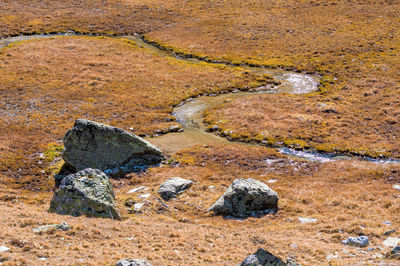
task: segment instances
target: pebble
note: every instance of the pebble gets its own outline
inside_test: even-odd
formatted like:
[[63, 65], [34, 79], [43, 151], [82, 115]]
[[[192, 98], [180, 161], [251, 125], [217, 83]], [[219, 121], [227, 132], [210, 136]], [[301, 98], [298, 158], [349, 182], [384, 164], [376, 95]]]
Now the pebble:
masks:
[[383, 245], [387, 247], [396, 247], [400, 241], [400, 238], [394, 237], [388, 237], [384, 242], [383, 240]]
[[130, 190], [127, 192], [128, 194], [138, 192], [138, 191], [146, 189], [146, 187], [145, 186], [141, 186], [141, 187], [134, 188]]
[[144, 206], [144, 203], [138, 203], [134, 204], [134, 211], [137, 212]]
[[142, 194], [144, 195], [140, 195], [139, 198], [147, 198], [151, 196], [151, 194]]
[[394, 185], [393, 186], [394, 189], [400, 190], [400, 185], [398, 184]]
[[387, 220], [383, 222], [383, 224], [387, 225], [391, 225], [393, 224], [389, 221]]
[[274, 183], [278, 181], [279, 180], [273, 179], [266, 181], [269, 183]]
[[309, 223], [316, 223], [317, 221], [317, 219], [313, 218], [298, 217], [298, 220], [301, 221], [299, 222], [304, 224]]
[[9, 250], [11, 249], [5, 246], [0, 246], [0, 253], [5, 252]]
[[338, 255], [328, 254], [326, 257], [327, 260], [330, 261], [332, 259], [338, 258], [340, 256]]
[[384, 231], [383, 236], [388, 236], [396, 232], [396, 230], [390, 230], [385, 232]]

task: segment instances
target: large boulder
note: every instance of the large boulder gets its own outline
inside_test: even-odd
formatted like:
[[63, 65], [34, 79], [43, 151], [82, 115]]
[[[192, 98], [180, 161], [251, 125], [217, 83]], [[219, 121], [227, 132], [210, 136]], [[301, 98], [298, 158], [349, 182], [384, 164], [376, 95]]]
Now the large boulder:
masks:
[[115, 196], [111, 185], [109, 179], [105, 173], [97, 169], [92, 169], [88, 168], [67, 176], [62, 180], [59, 188], [55, 191], [50, 204], [49, 212], [53, 212], [59, 214], [77, 216], [85, 215], [89, 217], [98, 217], [116, 219], [120, 220], [121, 217], [115, 205], [114, 200]]
[[242, 263], [238, 264], [238, 266], [283, 266], [287, 265], [285, 262], [271, 253], [265, 250], [260, 248], [253, 254], [248, 256]]
[[239, 217], [257, 216], [271, 212], [276, 212], [278, 209], [278, 201], [279, 199], [277, 193], [271, 189], [265, 184], [259, 181], [250, 178], [248, 179], [235, 179], [231, 185], [224, 194], [224, 195], [217, 200], [208, 210], [217, 213], [215, 214], [229, 215]]
[[145, 140], [135, 135], [118, 128], [95, 122], [83, 119], [77, 119], [72, 129], [68, 131], [63, 139], [64, 145], [63, 158], [68, 166], [70, 166], [77, 171], [87, 168], [93, 168], [102, 170], [108, 174], [120, 171], [127, 172], [135, 171], [150, 166], [159, 164], [163, 158], [162, 152], [156, 147]]
[[160, 187], [158, 191], [161, 197], [165, 200], [170, 200], [170, 199], [175, 197], [180, 193], [181, 193], [190, 187], [193, 183], [193, 181], [184, 179], [179, 177], [174, 177], [166, 180]]

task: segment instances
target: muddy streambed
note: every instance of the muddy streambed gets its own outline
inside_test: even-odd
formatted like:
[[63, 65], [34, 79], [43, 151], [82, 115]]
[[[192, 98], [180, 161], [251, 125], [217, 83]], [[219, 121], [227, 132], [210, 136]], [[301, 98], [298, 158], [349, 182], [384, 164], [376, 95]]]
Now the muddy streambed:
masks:
[[[173, 115], [183, 128], [183, 132], [169, 133], [158, 137], [148, 138], [146, 139], [166, 152], [174, 152], [198, 144], [208, 144], [229, 143], [229, 140], [212, 133], [206, 132], [206, 127], [203, 122], [203, 113], [206, 109], [214, 107], [228, 101], [241, 97], [260, 94], [285, 93], [302, 94], [312, 92], [317, 90], [320, 78], [319, 76], [278, 69], [272, 69], [261, 67], [239, 66], [247, 71], [263, 75], [269, 75], [281, 84], [277, 86], [270, 85], [256, 89], [254, 92], [248, 92], [236, 91], [223, 94], [208, 96], [202, 96], [189, 100], [174, 108]], [[400, 159], [377, 159], [348, 156], [333, 154], [321, 153], [314, 151], [297, 150], [285, 147], [283, 148], [277, 148], [280, 153], [295, 157], [313, 161], [324, 162], [338, 160], [361, 159], [378, 163], [400, 163]], [[123, 38], [131, 40], [135, 42], [141, 47], [145, 48], [163, 57], [173, 57], [188, 62], [195, 63], [204, 62], [200, 59], [181, 57], [176, 55], [171, 51], [163, 49], [153, 44], [145, 42], [139, 35], [131, 35], [129, 36], [119, 36], [114, 38]], [[60, 36], [72, 36], [81, 35], [71, 32], [66, 33], [52, 34], [26, 35], [0, 39], [0, 48], [4, 47], [15, 42], [34, 39], [53, 38]], [[235, 68], [238, 66], [231, 66], [224, 63], [214, 63], [212, 64]], [[234, 142], [243, 145], [259, 145], [238, 142]]]

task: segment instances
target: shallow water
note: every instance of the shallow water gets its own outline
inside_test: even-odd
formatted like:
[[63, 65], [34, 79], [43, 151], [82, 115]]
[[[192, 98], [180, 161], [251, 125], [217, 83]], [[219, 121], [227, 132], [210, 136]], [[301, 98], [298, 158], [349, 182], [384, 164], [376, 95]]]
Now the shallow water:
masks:
[[[228, 140], [212, 133], [206, 132], [206, 127], [203, 122], [203, 114], [204, 110], [221, 104], [227, 101], [250, 95], [262, 94], [283, 93], [301, 94], [313, 92], [318, 88], [320, 77], [315, 75], [294, 72], [281, 69], [270, 69], [262, 67], [240, 66], [244, 70], [264, 75], [269, 75], [282, 84], [278, 86], [264, 87], [260, 87], [258, 91], [252, 92], [233, 92], [212, 96], [201, 96], [194, 99], [190, 99], [174, 109], [172, 114], [181, 125], [184, 131], [176, 133], [170, 133], [157, 137], [147, 139], [153, 144], [168, 152], [173, 152], [199, 144], [211, 144], [228, 143]], [[364, 158], [325, 153], [321, 153], [314, 151], [301, 151], [285, 147], [276, 149], [281, 153], [294, 157], [323, 163], [338, 160], [360, 159], [372, 162], [384, 164], [389, 163], [400, 163], [400, 159], [382, 159]], [[203, 62], [202, 60], [194, 58], [184, 58], [177, 56], [171, 51], [161, 49], [155, 45], [146, 42], [138, 35], [120, 36], [114, 38], [124, 38], [136, 42], [139, 47], [145, 48], [162, 57], [173, 57], [187, 62], [196, 63]], [[67, 33], [30, 35], [19, 36], [0, 39], [0, 49], [15, 42], [34, 39], [53, 38], [60, 36], [68, 36], [81, 35], [71, 32]], [[222, 65], [233, 68], [238, 67], [220, 63], [212, 63], [216, 65]], [[248, 145], [258, 145], [256, 144], [248, 144], [237, 142], [237, 144]]]

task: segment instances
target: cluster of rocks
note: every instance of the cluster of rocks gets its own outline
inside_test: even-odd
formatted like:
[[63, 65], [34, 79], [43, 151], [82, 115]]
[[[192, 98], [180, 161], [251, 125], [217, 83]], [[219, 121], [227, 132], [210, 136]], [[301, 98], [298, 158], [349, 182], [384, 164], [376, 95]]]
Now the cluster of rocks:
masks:
[[[66, 164], [60, 174], [56, 176], [56, 190], [51, 201], [49, 211], [55, 213], [76, 216], [85, 215], [89, 217], [101, 217], [121, 220], [121, 216], [117, 209], [114, 201], [115, 197], [108, 175], [113, 176], [123, 173], [134, 171], [159, 164], [165, 158], [160, 150], [148, 142], [128, 132], [114, 127], [83, 119], [78, 119], [71, 130], [67, 132], [63, 140], [65, 148], [63, 152], [63, 158]], [[276, 192], [270, 189], [265, 183], [252, 179], [236, 179], [222, 196], [208, 210], [217, 214], [238, 217], [258, 216], [277, 211], [279, 199]], [[193, 181], [174, 176], [160, 185], [158, 192], [161, 198], [167, 201], [175, 197], [192, 186]], [[143, 204], [134, 207], [141, 208]], [[67, 175], [68, 171], [73, 172]]]
[[[294, 259], [288, 258], [286, 262], [269, 252], [265, 250], [260, 248], [255, 253], [250, 255], [243, 260], [244, 261], [240, 263], [236, 266], [296, 266], [298, 265]], [[116, 262], [115, 266], [150, 266], [152, 265], [143, 259], [131, 259], [122, 259]]]
[[63, 139], [64, 145], [63, 157], [65, 164], [59, 174], [55, 176], [56, 190], [51, 201], [49, 211], [61, 214], [65, 214], [75, 216], [85, 215], [91, 217], [101, 217], [121, 220], [121, 216], [116, 208], [114, 200], [115, 198], [112, 186], [107, 175], [112, 176], [118, 176], [125, 173], [143, 170], [143, 169], [160, 164], [164, 157], [160, 150], [145, 140], [135, 135], [118, 128], [83, 119], [78, 119], [75, 123], [72, 129], [68, 131]]
[[[65, 148], [63, 154], [65, 165], [59, 175], [56, 175], [56, 190], [50, 203], [50, 212], [75, 216], [85, 215], [89, 217], [100, 217], [120, 220], [121, 216], [115, 204], [115, 195], [108, 176], [114, 177], [129, 172], [136, 171], [160, 164], [164, 157], [161, 151], [148, 142], [130, 133], [117, 128], [87, 120], [78, 119], [71, 130], [67, 132], [63, 140]], [[270, 213], [275, 213], [278, 209], [278, 194], [261, 181], [250, 179], [235, 179], [225, 192], [208, 210], [218, 215], [230, 216], [244, 218], [252, 216], [257, 217]], [[178, 177], [174, 177], [166, 180], [161, 184], [157, 192], [163, 200], [169, 201], [193, 186], [193, 181]], [[264, 249], [260, 249], [255, 253], [249, 256], [239, 265], [296, 265], [295, 261], [288, 259], [287, 263]], [[117, 262], [116, 266], [151, 266], [148, 262], [142, 259], [124, 259]], [[41, 233], [50, 230], [70, 230], [68, 224], [51, 224], [34, 229], [34, 233]], [[350, 240], [345, 243], [363, 246], [364, 239]], [[140, 187], [129, 192], [135, 192], [146, 188]]]

